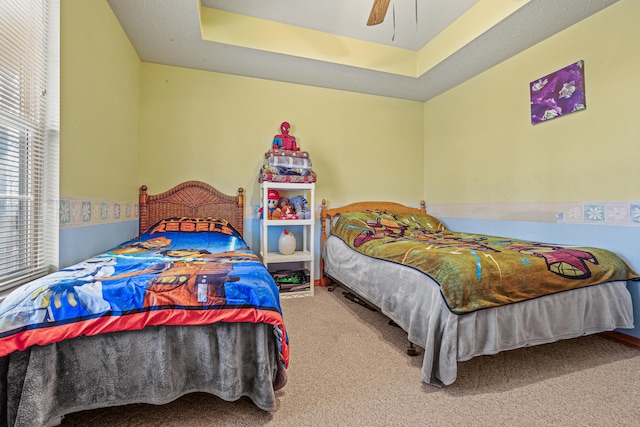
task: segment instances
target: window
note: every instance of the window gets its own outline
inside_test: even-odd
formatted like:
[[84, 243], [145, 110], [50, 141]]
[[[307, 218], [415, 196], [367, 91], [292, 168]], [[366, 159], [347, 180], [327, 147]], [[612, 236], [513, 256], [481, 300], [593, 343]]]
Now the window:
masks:
[[58, 250], [57, 246], [59, 121], [59, 0], [1, 0], [0, 5], [0, 293], [57, 269]]

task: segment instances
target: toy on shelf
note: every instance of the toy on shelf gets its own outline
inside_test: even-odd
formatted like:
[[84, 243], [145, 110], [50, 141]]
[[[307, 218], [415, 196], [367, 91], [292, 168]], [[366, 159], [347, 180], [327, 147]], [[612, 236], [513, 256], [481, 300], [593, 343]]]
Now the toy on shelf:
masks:
[[289, 134], [290, 128], [290, 124], [285, 121], [280, 126], [281, 134], [275, 135], [273, 140], [272, 147], [273, 149], [277, 149], [295, 151], [299, 151], [297, 144], [296, 138], [292, 135]]
[[259, 174], [258, 182], [304, 183], [315, 183], [317, 178], [316, 174], [312, 169], [312, 164], [308, 152], [300, 150], [295, 136], [289, 134], [290, 126], [289, 122], [284, 122], [280, 125], [281, 133], [274, 136], [270, 149], [265, 154], [264, 162]]
[[311, 219], [311, 210], [309, 209], [307, 200], [303, 197], [299, 195], [290, 198], [290, 204], [293, 205], [295, 213], [299, 219]]
[[271, 272], [278, 287], [281, 292], [291, 292], [303, 290], [308, 290], [310, 285], [310, 278], [308, 270], [280, 270], [282, 271]]
[[279, 202], [278, 200], [277, 210], [279, 210], [279, 219], [284, 220], [290, 220], [299, 219], [295, 212], [295, 210], [293, 206], [290, 202], [288, 198], [284, 197], [280, 197]]
[[[279, 191], [272, 189], [268, 191], [267, 212], [267, 219], [271, 220], [272, 219], [279, 219], [281, 215], [280, 214], [280, 210], [278, 207], [278, 203], [280, 199]], [[261, 219], [263, 218], [263, 212], [264, 210], [262, 206], [258, 212]]]
[[280, 253], [284, 255], [290, 255], [294, 253], [296, 248], [296, 238], [289, 230], [285, 229], [281, 234], [278, 241], [278, 248]]

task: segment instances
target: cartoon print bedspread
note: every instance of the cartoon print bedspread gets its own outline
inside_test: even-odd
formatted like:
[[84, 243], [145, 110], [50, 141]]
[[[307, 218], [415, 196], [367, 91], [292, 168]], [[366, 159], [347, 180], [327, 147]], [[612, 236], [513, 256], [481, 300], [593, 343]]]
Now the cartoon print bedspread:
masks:
[[174, 218], [161, 221], [140, 237], [90, 259], [22, 286], [11, 293], [0, 305], [0, 357], [33, 345], [43, 345], [79, 336], [127, 330], [135, 330], [154, 325], [202, 325], [217, 322], [247, 322], [272, 324], [279, 343], [278, 347], [283, 365], [288, 366], [288, 340], [282, 317], [277, 287], [267, 270], [237, 232], [225, 220]]
[[604, 249], [586, 248], [533, 242], [485, 235], [449, 231], [435, 218], [427, 214], [401, 213], [372, 211], [342, 214], [331, 231], [353, 249], [365, 255], [412, 267], [428, 275], [440, 285], [441, 293], [450, 310], [457, 314], [508, 304], [562, 291], [612, 281], [639, 278], [620, 257]]

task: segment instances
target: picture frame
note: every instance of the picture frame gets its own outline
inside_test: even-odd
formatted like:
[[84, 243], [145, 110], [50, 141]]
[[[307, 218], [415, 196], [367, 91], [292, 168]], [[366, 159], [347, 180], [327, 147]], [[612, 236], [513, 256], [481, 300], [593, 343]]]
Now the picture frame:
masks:
[[572, 113], [586, 109], [584, 71], [584, 61], [580, 60], [552, 73], [533, 81], [529, 84], [531, 108], [531, 123], [535, 124], [546, 121]]

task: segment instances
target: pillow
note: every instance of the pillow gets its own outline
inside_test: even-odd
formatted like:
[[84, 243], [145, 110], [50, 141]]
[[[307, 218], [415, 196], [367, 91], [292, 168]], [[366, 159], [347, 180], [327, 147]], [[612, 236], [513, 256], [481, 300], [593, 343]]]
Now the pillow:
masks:
[[388, 210], [369, 210], [367, 211], [360, 211], [341, 214], [336, 223], [331, 229], [331, 234], [337, 235], [345, 240], [346, 236], [352, 232], [360, 233], [363, 230], [385, 227], [390, 227], [390, 229], [403, 229], [410, 234], [420, 233], [422, 229], [432, 232], [437, 232], [446, 230], [445, 226], [436, 218], [430, 215], [418, 212], [405, 212]]
[[343, 213], [338, 219], [336, 226], [339, 224], [343, 227], [349, 224], [350, 227], [357, 227], [363, 224], [380, 222], [384, 223], [387, 220], [403, 224], [409, 229], [424, 229], [432, 231], [442, 231], [447, 229], [439, 219], [428, 214], [417, 212], [405, 212], [389, 210], [367, 210], [369, 211], [349, 212]]
[[199, 233], [200, 232], [215, 232], [230, 235], [236, 234], [240, 237], [239, 233], [235, 229], [227, 220], [219, 218], [207, 217], [200, 218], [178, 217], [174, 217], [161, 220], [149, 228], [142, 236], [152, 235], [157, 233], [174, 232]]
[[423, 226], [423, 228], [436, 231], [442, 231], [447, 229], [442, 222], [436, 218], [430, 215], [425, 213], [409, 212], [402, 212], [388, 211], [387, 214], [393, 215], [396, 219], [401, 220], [410, 220]]

